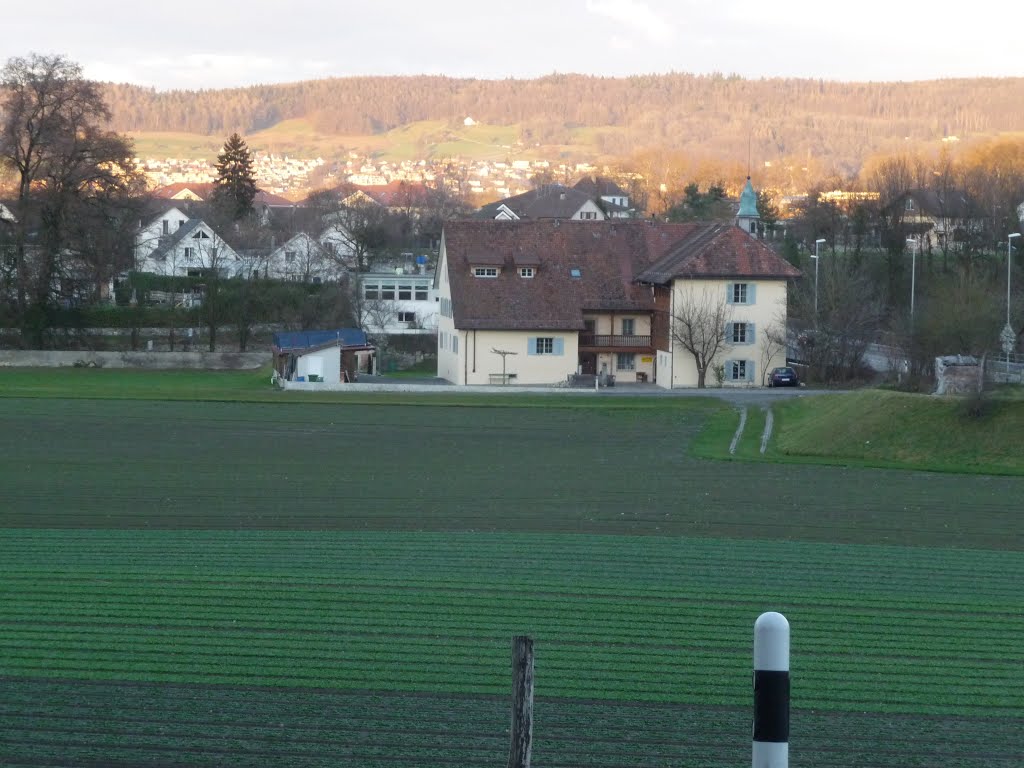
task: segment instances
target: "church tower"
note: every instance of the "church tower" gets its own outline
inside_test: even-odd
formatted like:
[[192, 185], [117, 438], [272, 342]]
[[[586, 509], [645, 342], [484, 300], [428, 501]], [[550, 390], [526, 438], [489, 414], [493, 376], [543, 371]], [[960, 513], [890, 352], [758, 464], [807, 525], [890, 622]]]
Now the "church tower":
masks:
[[748, 176], [740, 198], [739, 208], [736, 219], [736, 225], [752, 236], [757, 236], [757, 231], [760, 218], [757, 208], [757, 201], [756, 194], [752, 186], [750, 177]]

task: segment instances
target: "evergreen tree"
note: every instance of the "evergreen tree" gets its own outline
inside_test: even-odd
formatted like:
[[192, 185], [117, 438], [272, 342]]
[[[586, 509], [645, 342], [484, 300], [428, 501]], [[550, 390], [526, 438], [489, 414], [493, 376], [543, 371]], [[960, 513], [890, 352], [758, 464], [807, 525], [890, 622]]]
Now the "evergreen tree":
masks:
[[234, 220], [240, 220], [251, 213], [254, 200], [257, 190], [253, 167], [252, 154], [245, 142], [238, 133], [233, 133], [226, 141], [222, 151], [218, 156], [216, 165], [217, 173], [213, 196], [213, 202]]

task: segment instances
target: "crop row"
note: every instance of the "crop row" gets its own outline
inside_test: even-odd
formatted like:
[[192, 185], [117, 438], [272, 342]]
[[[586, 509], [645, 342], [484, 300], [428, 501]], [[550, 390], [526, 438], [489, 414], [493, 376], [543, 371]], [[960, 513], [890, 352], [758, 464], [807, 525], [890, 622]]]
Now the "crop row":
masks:
[[[53, 655], [68, 658], [74, 653], [122, 658], [166, 655], [200, 664], [210, 659], [289, 658], [306, 663], [321, 661], [344, 664], [387, 660], [401, 666], [448, 664], [464, 669], [484, 665], [502, 667], [507, 664], [506, 644], [494, 640], [461, 642], [434, 638], [432, 642], [409, 643], [402, 639], [378, 637], [347, 637], [328, 642], [283, 636], [248, 640], [243, 637], [189, 636], [154, 633], [125, 635], [116, 631], [105, 635], [52, 637], [43, 632], [0, 636], [0, 645], [11, 659]], [[566, 645], [552, 640], [539, 655], [547, 671], [567, 666], [573, 669], [605, 670], [657, 668], [661, 669], [701, 667], [717, 674], [749, 664], [747, 652], [734, 648], [723, 650], [649, 648], [641, 644], [617, 647]], [[971, 681], [1012, 680], [1018, 662], [1011, 656], [999, 663], [958, 663], [955, 675], [950, 675], [948, 665], [923, 658], [903, 658], [895, 665], [880, 664], [878, 659], [833, 652], [801, 657], [798, 665], [806, 681], [821, 676], [846, 680], [864, 678]]]

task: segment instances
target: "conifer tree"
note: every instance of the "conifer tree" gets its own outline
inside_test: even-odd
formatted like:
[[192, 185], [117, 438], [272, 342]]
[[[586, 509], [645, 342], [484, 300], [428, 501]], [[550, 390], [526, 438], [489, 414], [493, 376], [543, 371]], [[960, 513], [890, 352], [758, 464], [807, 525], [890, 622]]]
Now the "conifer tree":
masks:
[[216, 162], [217, 176], [214, 183], [213, 201], [229, 216], [236, 221], [245, 217], [251, 213], [254, 200], [257, 190], [253, 167], [252, 153], [240, 135], [236, 131], [227, 140]]

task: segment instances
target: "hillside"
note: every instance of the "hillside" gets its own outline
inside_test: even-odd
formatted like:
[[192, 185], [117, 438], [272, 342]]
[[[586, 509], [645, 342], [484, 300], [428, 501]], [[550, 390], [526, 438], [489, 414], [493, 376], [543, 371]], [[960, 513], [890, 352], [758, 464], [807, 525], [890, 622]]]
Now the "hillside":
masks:
[[[252, 138], [253, 148], [329, 155], [344, 149], [364, 149], [401, 156], [438, 157], [466, 153], [477, 143], [509, 155], [533, 152], [550, 157], [626, 158], [646, 150], [678, 150], [700, 157], [745, 161], [749, 153], [755, 166], [785, 162], [843, 174], [855, 172], [867, 156], [909, 147], [939, 146], [943, 138], [976, 139], [1019, 129], [1024, 123], [1024, 78], [940, 80], [908, 83], [847, 83], [801, 79], [743, 79], [736, 76], [673, 74], [616, 78], [557, 74], [539, 79], [494, 81], [433, 76], [342, 78], [224, 90], [162, 92], [130, 85], [107, 85], [108, 99], [114, 115], [114, 128], [148, 141], [150, 134], [161, 134], [172, 144], [216, 145], [235, 129]], [[499, 140], [480, 142], [462, 128], [466, 116], [503, 132]]]

